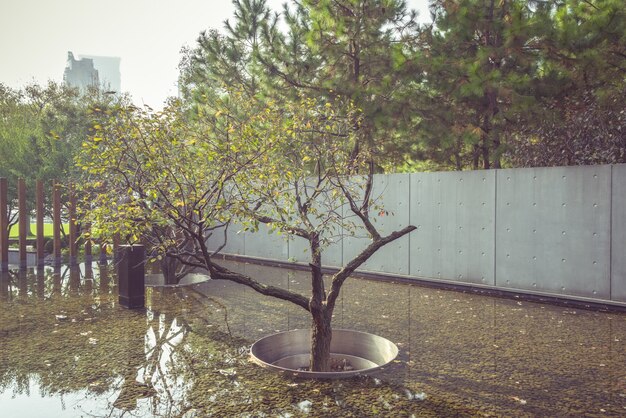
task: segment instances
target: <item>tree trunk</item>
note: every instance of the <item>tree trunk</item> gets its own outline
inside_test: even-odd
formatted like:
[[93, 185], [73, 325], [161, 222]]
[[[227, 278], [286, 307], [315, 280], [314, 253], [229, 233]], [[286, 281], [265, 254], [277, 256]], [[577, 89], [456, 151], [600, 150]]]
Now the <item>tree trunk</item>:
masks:
[[311, 355], [310, 360], [310, 370], [318, 372], [326, 372], [331, 370], [330, 353], [330, 345], [332, 337], [331, 316], [327, 314], [325, 310], [322, 310], [318, 312], [312, 313], [313, 318], [312, 323]]
[[312, 318], [312, 333], [311, 348], [310, 371], [330, 371], [330, 343], [332, 336], [331, 322], [332, 314], [332, 310], [329, 310], [326, 304], [326, 295], [321, 267], [321, 257], [320, 238], [318, 233], [312, 233], [309, 237], [309, 241], [312, 259], [311, 264], [312, 294], [309, 305]]

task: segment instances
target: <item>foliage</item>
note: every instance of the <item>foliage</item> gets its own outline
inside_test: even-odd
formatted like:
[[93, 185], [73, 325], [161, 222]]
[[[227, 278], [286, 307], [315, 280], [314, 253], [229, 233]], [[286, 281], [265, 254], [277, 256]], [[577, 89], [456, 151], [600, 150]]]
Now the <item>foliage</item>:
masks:
[[[281, 13], [273, 13], [263, 0], [236, 0], [234, 19], [226, 23], [224, 34], [213, 29], [200, 35], [196, 48], [188, 49], [181, 64], [181, 84], [184, 98], [192, 107], [209, 102], [219, 95], [223, 83], [281, 103], [296, 100], [302, 92], [311, 97], [336, 100], [340, 97], [361, 109], [363, 117], [357, 133], [357, 144], [375, 144], [377, 169], [396, 171], [486, 168], [517, 165], [524, 151], [523, 141], [553, 141], [552, 137], [537, 135], [538, 131], [557, 133], [549, 126], [575, 111], [579, 111], [578, 120], [595, 113], [589, 92], [605, 105], [623, 91], [626, 52], [626, 20], [622, 0], [559, 0], [537, 1], [513, 0], [431, 0], [432, 25], [419, 26], [403, 1], [310, 0], [285, 4]], [[558, 141], [565, 147], [576, 132], [561, 124]], [[587, 147], [598, 145], [592, 138], [587, 138]], [[576, 102], [584, 106], [566, 105]]]
[[277, 102], [297, 102], [302, 95], [320, 100], [342, 101], [344, 106], [353, 103], [362, 113], [363, 117], [355, 128], [356, 146], [376, 144], [377, 163], [381, 165], [401, 158], [404, 129], [412, 123], [412, 110], [417, 109], [416, 97], [411, 95], [415, 88], [416, 67], [410, 58], [419, 44], [414, 13], [408, 11], [404, 2], [396, 0], [380, 0], [304, 1], [285, 4], [282, 15], [271, 13], [264, 0], [234, 0], [236, 10], [233, 22], [226, 22], [226, 34], [213, 30], [202, 33], [195, 48], [187, 53], [182, 64], [181, 84], [184, 97], [196, 104], [210, 102], [222, 84], [236, 86], [250, 94], [258, 93]]
[[[476, 0], [442, 1], [433, 1], [431, 6], [435, 19], [430, 34], [428, 57], [424, 62], [430, 76], [427, 81], [433, 96], [432, 117], [421, 124], [421, 134], [426, 136], [422, 156], [455, 168], [500, 167], [502, 163], [514, 166], [619, 162], [619, 132], [624, 129], [623, 121], [617, 116], [622, 108], [617, 99], [623, 90], [625, 63], [625, 34], [626, 21], [622, 2], [606, 0], [589, 2], [573, 0], [544, 2]], [[610, 124], [598, 131], [590, 128], [602, 123]]]
[[622, 98], [626, 92], [607, 100], [600, 100], [591, 92], [587, 92], [581, 97], [569, 97], [549, 103], [545, 118], [541, 124], [534, 125], [530, 124], [525, 127], [521, 134], [514, 137], [507, 157], [516, 166], [552, 166], [626, 163], [626, 105]]
[[516, 166], [537, 166], [626, 163], [626, 105], [623, 99], [626, 88], [626, 14], [622, 1], [600, 0], [591, 2], [573, 0], [557, 5], [554, 10], [554, 23], [549, 42], [545, 47], [546, 61], [564, 82], [561, 88], [557, 89], [538, 104], [536, 113], [541, 117], [531, 118], [520, 115], [509, 152], [511, 162]]
[[431, 138], [440, 137], [439, 141], [426, 140], [426, 155], [436, 160], [444, 161], [458, 169], [470, 166], [474, 168], [499, 168], [509, 122], [516, 114], [528, 112], [541, 93], [535, 84], [540, 72], [540, 45], [543, 38], [543, 25], [549, 12], [543, 5], [532, 2], [510, 0], [500, 1], [469, 0], [451, 1], [432, 1], [431, 6], [435, 21], [428, 32], [429, 38], [428, 58], [423, 61], [428, 74], [427, 83], [432, 90], [433, 102], [430, 108], [431, 117], [422, 123], [423, 133]]
[[82, 142], [91, 132], [90, 106], [104, 106], [118, 98], [109, 97], [96, 90], [90, 90], [83, 93], [76, 89], [50, 81], [46, 86], [31, 84], [17, 91], [0, 83], [0, 177], [7, 177], [9, 186], [9, 213], [11, 213], [11, 224], [18, 222], [15, 209], [17, 202], [17, 178], [25, 179], [27, 187], [27, 207], [33, 211], [35, 204], [35, 180], [51, 181], [53, 178], [65, 184], [77, 172], [72, 161]]

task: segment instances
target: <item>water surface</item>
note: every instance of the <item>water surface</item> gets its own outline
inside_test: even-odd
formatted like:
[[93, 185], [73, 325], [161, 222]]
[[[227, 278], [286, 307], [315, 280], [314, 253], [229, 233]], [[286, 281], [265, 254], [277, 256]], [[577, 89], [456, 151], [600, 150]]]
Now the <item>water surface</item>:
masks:
[[[215, 280], [186, 288], [147, 289], [147, 310], [127, 310], [118, 306], [114, 272], [95, 264], [90, 268], [52, 270], [48, 269], [2, 275], [0, 283], [0, 409], [3, 417], [150, 416], [238, 416], [243, 417], [288, 416], [622, 416], [626, 414], [626, 314], [589, 311], [398, 284], [352, 279], [347, 281], [335, 312], [334, 326], [376, 333], [397, 343], [401, 356], [386, 370], [373, 376], [331, 382], [305, 381], [276, 374], [248, 362], [247, 348], [256, 339], [277, 331], [308, 327], [308, 313], [295, 305], [262, 296], [240, 285]], [[229, 262], [228, 266], [269, 283], [308, 294], [307, 273]]]

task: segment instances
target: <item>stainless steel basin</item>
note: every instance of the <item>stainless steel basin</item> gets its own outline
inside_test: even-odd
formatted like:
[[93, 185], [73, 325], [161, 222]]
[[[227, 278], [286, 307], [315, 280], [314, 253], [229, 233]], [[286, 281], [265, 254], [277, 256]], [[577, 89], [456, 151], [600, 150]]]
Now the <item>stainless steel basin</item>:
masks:
[[315, 372], [298, 370], [309, 366], [311, 336], [311, 331], [307, 329], [302, 329], [283, 332], [267, 336], [255, 342], [251, 347], [250, 353], [253, 361], [262, 366], [306, 378], [329, 379], [345, 378], [360, 374], [368, 374], [380, 369], [395, 359], [398, 354], [398, 348], [394, 343], [382, 337], [372, 334], [353, 330], [333, 329], [333, 337], [331, 343], [331, 359], [337, 361], [346, 360], [355, 370], [323, 372]]

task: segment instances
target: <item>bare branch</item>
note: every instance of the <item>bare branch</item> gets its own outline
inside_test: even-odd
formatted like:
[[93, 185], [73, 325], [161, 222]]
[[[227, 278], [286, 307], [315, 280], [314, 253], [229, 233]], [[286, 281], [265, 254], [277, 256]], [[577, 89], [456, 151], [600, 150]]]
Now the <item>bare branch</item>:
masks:
[[233, 272], [213, 262], [208, 262], [209, 271], [212, 279], [219, 280], [227, 280], [247, 286], [259, 293], [264, 295], [278, 298], [295, 304], [310, 312], [309, 303], [309, 299], [299, 294], [277, 287], [263, 284], [243, 274]]
[[327, 300], [327, 305], [330, 312], [334, 309], [334, 306], [342, 285], [349, 276], [383, 246], [407, 234], [416, 229], [416, 226], [410, 225], [398, 231], [395, 231], [384, 237], [376, 239], [357, 256], [333, 276], [331, 287]]

